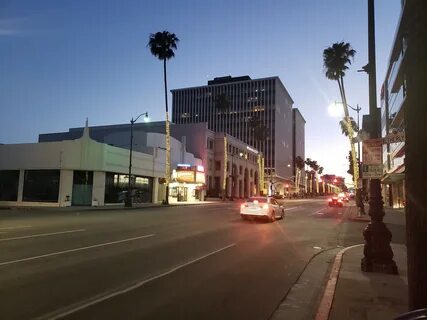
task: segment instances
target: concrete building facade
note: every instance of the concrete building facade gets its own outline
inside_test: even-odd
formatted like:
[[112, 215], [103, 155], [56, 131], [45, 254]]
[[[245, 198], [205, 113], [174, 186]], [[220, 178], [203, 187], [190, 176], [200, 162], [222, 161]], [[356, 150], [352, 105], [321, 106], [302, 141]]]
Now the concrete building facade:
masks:
[[[59, 207], [75, 205], [86, 206], [98, 206], [122, 203], [128, 187], [129, 150], [109, 145], [95, 141], [89, 137], [89, 129], [85, 128], [80, 138], [69, 140], [23, 144], [0, 145], [0, 206], [44, 206]], [[150, 202], [157, 203], [163, 200], [164, 186], [159, 183], [159, 179], [164, 177], [165, 171], [165, 151], [157, 148], [151, 153], [133, 152], [132, 181], [133, 188], [136, 192], [135, 202]], [[201, 161], [185, 151], [181, 160], [194, 166], [201, 165]], [[153, 141], [160, 140], [157, 134], [149, 134], [147, 139]]]

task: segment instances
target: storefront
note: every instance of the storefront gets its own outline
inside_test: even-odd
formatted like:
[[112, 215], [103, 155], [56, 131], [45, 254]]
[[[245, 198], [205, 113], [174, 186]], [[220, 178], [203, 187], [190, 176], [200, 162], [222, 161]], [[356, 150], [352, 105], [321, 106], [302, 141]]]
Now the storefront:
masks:
[[192, 166], [188, 164], [178, 164], [176, 169], [172, 173], [172, 180], [169, 186], [169, 202], [172, 203], [183, 202], [204, 201], [206, 185], [205, 187], [205, 174], [203, 166]]

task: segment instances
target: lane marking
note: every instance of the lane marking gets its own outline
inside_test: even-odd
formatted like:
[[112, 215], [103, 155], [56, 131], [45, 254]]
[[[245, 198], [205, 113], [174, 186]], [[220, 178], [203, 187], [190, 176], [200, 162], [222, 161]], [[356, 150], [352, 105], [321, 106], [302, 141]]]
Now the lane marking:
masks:
[[67, 316], [91, 306], [131, 291], [145, 285], [146, 284], [163, 277], [206, 258], [221, 252], [235, 246], [236, 242], [216, 250], [197, 258], [176, 266], [165, 272], [152, 277], [141, 281], [134, 284], [126, 288], [117, 290], [115, 292], [103, 295], [99, 295], [87, 302], [85, 302], [65, 311], [59, 311], [53, 314], [52, 313], [41, 317], [38, 319], [59, 319]]
[[285, 208], [285, 211], [293, 210], [294, 209], [299, 208], [299, 206], [295, 207]]
[[25, 225], [24, 226], [20, 226], [4, 227], [0, 228], [0, 230], [9, 230], [23, 228], [29, 228], [33, 226], [29, 226]]
[[40, 234], [29, 235], [25, 236], [15, 237], [10, 238], [0, 239], [0, 242], [5, 241], [17, 240], [22, 239], [33, 238], [47, 236], [62, 234], [87, 231], [84, 229], [75, 229], [77, 230], [72, 230], [57, 232], [48, 233]]
[[115, 244], [132, 241], [145, 238], [151, 237], [155, 235], [156, 234], [147, 234], [149, 235], [145, 235], [131, 238], [104, 243], [88, 246], [72, 249], [56, 252], [25, 258], [10, 261], [0, 262], [0, 266], [8, 265], [23, 262], [39, 259], [47, 257], [59, 255], [74, 252], [86, 250], [110, 245]]

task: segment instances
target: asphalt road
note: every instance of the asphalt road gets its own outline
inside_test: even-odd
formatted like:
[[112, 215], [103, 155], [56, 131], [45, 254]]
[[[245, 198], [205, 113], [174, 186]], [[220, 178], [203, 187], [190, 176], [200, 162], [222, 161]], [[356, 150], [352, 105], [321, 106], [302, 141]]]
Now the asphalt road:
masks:
[[[346, 209], [333, 209], [325, 207], [325, 200], [297, 200], [286, 203], [285, 219], [270, 223], [258, 221], [242, 221], [238, 213], [239, 202], [181, 207], [154, 208], [150, 209], [71, 212], [12, 211], [0, 213], [0, 314], [2, 319], [186, 319], [268, 319], [294, 284], [312, 256], [321, 250], [362, 243], [362, 231], [366, 224], [346, 221], [342, 214]], [[400, 240], [403, 227], [397, 225], [395, 232]]]

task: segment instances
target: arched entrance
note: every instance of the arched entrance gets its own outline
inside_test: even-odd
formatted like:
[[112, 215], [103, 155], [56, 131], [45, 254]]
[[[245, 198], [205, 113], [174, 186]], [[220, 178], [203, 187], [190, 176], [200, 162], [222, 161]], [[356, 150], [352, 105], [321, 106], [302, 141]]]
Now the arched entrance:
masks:
[[243, 183], [244, 193], [244, 198], [248, 198], [250, 196], [249, 183], [249, 172], [247, 168], [245, 168], [244, 173], [244, 179]]

